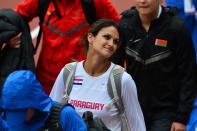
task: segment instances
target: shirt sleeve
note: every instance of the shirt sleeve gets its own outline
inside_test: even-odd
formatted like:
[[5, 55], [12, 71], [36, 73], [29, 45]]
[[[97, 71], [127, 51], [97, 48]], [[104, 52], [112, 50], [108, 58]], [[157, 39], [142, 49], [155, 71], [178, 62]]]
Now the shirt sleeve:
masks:
[[97, 18], [102, 19], [111, 19], [116, 21], [119, 22], [120, 18], [120, 16], [112, 4], [109, 0], [94, 0], [94, 2], [96, 10]]
[[[174, 38], [177, 38], [176, 54], [177, 58], [176, 59], [177, 63], [176, 72], [176, 76], [179, 83], [176, 88], [177, 88], [179, 95], [179, 99], [178, 103], [177, 114], [174, 121], [184, 123], [182, 124], [186, 124], [189, 118], [190, 112], [191, 112], [194, 99], [197, 93], [196, 91], [197, 79], [197, 75], [196, 77], [197, 71], [195, 57], [195, 52], [191, 36], [190, 32], [187, 29], [183, 23], [180, 27], [176, 27], [180, 30], [177, 31], [178, 33], [176, 37]], [[177, 21], [176, 25], [178, 23]]]
[[31, 21], [34, 17], [38, 16], [38, 0], [25, 0], [19, 4], [16, 8], [16, 11], [27, 19], [27, 21]]
[[138, 101], [137, 90], [136, 91], [136, 86], [133, 79], [132, 78], [129, 74], [125, 72], [122, 77], [122, 84], [121, 82], [122, 90], [121, 94], [123, 105], [124, 105], [125, 113], [128, 123], [128, 124], [130, 131], [146, 131], [144, 119], [140, 105]]
[[63, 69], [62, 69], [57, 78], [54, 84], [50, 94], [51, 99], [54, 101], [62, 103], [66, 103], [65, 102], [63, 99], [64, 91], [65, 89], [63, 79]]

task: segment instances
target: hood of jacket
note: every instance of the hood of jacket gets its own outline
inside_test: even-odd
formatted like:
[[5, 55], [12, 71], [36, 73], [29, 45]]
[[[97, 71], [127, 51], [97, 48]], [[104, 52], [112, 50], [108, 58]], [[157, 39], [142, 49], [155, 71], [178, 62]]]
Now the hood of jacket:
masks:
[[40, 83], [37, 79], [35, 75], [32, 71], [26, 70], [21, 70], [19, 71], [15, 71], [8, 76], [3, 86], [1, 101], [1, 107], [5, 109], [23, 109], [32, 108], [40, 111], [41, 112], [49, 112], [49, 111], [52, 106], [52, 100], [45, 94]]

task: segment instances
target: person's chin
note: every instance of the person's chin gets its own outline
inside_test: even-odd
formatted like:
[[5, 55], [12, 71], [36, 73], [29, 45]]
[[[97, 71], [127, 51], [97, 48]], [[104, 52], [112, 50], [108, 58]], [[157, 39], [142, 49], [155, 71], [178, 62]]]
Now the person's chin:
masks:
[[150, 12], [148, 8], [140, 8], [139, 10], [139, 14], [142, 15], [149, 15], [149, 11]]
[[103, 56], [107, 59], [111, 58], [112, 56], [112, 52], [107, 53], [103, 54]]

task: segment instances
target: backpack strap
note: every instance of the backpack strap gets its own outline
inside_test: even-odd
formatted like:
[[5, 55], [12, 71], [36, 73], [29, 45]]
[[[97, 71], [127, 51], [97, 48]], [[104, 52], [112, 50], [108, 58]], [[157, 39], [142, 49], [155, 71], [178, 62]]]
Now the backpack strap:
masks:
[[44, 18], [48, 8], [51, 1], [52, 0], [38, 0], [38, 14], [39, 20], [39, 24], [41, 27], [44, 20]]
[[57, 4], [55, 0], [38, 0], [38, 10], [39, 24], [40, 27], [39, 32], [37, 38], [35, 50], [35, 53], [39, 45], [41, 39], [42, 33], [42, 27], [44, 20], [44, 18], [48, 9], [50, 2], [52, 2], [55, 8], [55, 11], [59, 19], [60, 17], [61, 19], [61, 13], [60, 15], [59, 10]]
[[86, 19], [90, 25], [97, 20], [96, 12], [95, 3], [94, 5], [94, 0], [81, 0], [81, 2], [83, 9]]
[[51, 1], [52, 0], [38, 0], [38, 10], [39, 24], [40, 28], [38, 34], [36, 43], [35, 52], [36, 53], [38, 47], [41, 39], [42, 31], [42, 26], [44, 19], [46, 13], [49, 5]]
[[124, 111], [123, 104], [121, 98], [121, 79], [123, 74], [125, 70], [124, 68], [118, 65], [114, 65], [114, 66], [111, 72], [108, 80], [107, 87], [108, 93], [111, 99], [111, 101], [110, 105], [114, 104], [117, 108], [119, 111], [119, 113], [122, 113]]
[[121, 82], [122, 76], [125, 71], [126, 70], [122, 67], [118, 65], [115, 65], [112, 70], [110, 74], [110, 77], [109, 77], [107, 85], [108, 93], [111, 98], [112, 99], [110, 104], [109, 105], [110, 107], [113, 103], [115, 105], [119, 112], [121, 119], [121, 127], [122, 127], [121, 131], [129, 131], [128, 124], [128, 122], [124, 111], [124, 107], [121, 96]]
[[56, 15], [57, 15], [59, 19], [62, 18], [62, 17], [58, 8], [58, 6], [56, 0], [52, 0], [52, 2], [55, 8]]
[[74, 77], [77, 65], [78, 62], [73, 62], [68, 64], [67, 63], [64, 67], [63, 72], [63, 78], [65, 89], [65, 93], [63, 97], [64, 99], [68, 100], [70, 93], [72, 89]]

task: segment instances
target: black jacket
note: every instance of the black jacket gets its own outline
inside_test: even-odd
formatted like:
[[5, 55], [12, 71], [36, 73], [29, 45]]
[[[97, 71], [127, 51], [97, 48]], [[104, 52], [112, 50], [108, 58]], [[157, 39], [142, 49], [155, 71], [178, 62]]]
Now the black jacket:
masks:
[[144, 115], [146, 123], [152, 119], [165, 118], [169, 118], [175, 121], [180, 122], [185, 124], [187, 122], [192, 106], [194, 98], [194, 92], [196, 89], [197, 84], [195, 83], [196, 79], [196, 72], [195, 53], [193, 45], [192, 40], [182, 21], [177, 17], [168, 9], [162, 8], [162, 12], [159, 18], [152, 21], [148, 32], [146, 32], [141, 23], [137, 10], [133, 9], [128, 10], [124, 12], [120, 25], [123, 35], [123, 40], [122, 45], [116, 55], [114, 62], [116, 63], [120, 63], [124, 60], [128, 61], [127, 62], [127, 70], [131, 75], [135, 81], [137, 86], [138, 91], [139, 99]]
[[[10, 9], [0, 9], [0, 47], [3, 47], [0, 52], [0, 90], [6, 78], [12, 71], [24, 69], [29, 70], [35, 71], [35, 67], [33, 55], [34, 55], [34, 49], [31, 38], [28, 24], [27, 24], [21, 16], [16, 12]], [[22, 32], [21, 41], [21, 47], [19, 48], [10, 48], [7, 44], [6, 46], [6, 41], [13, 37], [14, 36], [20, 32]], [[5, 44], [5, 47], [1, 45]]]

